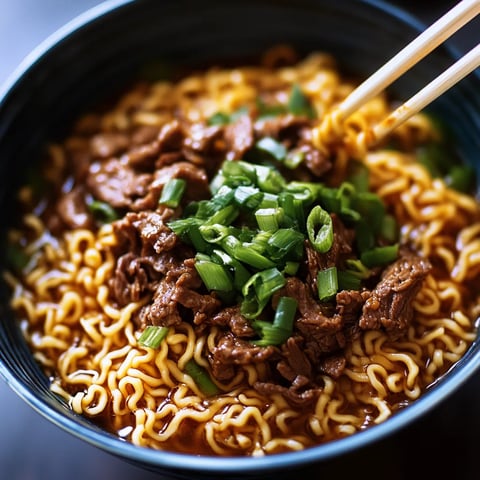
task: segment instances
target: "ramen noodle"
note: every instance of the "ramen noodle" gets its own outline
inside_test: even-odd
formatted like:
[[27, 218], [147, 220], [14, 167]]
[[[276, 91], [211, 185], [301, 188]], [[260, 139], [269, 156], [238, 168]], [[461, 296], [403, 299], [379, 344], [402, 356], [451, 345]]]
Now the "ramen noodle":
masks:
[[[4, 276], [12, 290], [11, 305], [36, 360], [51, 379], [51, 389], [74, 410], [135, 445], [195, 454], [256, 456], [299, 450], [350, 435], [380, 423], [415, 401], [459, 360], [474, 340], [479, 301], [475, 287], [480, 279], [480, 209], [474, 197], [453, 187], [453, 173], [429, 169], [420, 157], [435, 148], [454, 157], [436, 122], [422, 112], [395, 130], [387, 141], [370, 148], [360, 136], [392, 110], [386, 95], [371, 100], [343, 122], [320, 122], [356, 85], [342, 76], [332, 57], [318, 52], [299, 60], [287, 46], [269, 51], [257, 64], [228, 68], [210, 68], [175, 79], [136, 84], [112, 105], [84, 115], [64, 141], [50, 145], [40, 169], [41, 185], [31, 182], [18, 190], [20, 221], [8, 233], [18, 263]], [[283, 308], [290, 311], [290, 327], [272, 326], [284, 298]], [[150, 345], [143, 335], [150, 326], [164, 338]], [[361, 248], [387, 255], [368, 261]], [[293, 243], [276, 244], [280, 232]], [[378, 210], [362, 210], [357, 204], [371, 204]], [[167, 186], [178, 193], [166, 197]], [[302, 207], [298, 218], [290, 212]], [[333, 291], [321, 289], [333, 282]], [[314, 197], [305, 208], [305, 197]]]

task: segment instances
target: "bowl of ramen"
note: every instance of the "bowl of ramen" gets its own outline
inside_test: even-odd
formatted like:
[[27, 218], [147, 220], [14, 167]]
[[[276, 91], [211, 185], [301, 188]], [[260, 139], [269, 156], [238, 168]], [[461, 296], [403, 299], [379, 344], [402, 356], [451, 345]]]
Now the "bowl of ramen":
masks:
[[55, 424], [99, 448], [151, 470], [186, 477], [253, 477], [338, 457], [389, 435], [434, 407], [463, 385], [480, 363], [477, 338], [480, 270], [480, 206], [477, 201], [480, 142], [480, 78], [474, 73], [377, 143], [367, 142], [369, 131], [397, 105], [445, 69], [456, 55], [443, 46], [394, 85], [342, 120], [329, 115], [354, 87], [416, 36], [423, 26], [400, 10], [378, 1], [285, 1], [107, 2], [74, 20], [36, 50], [2, 93], [0, 107], [0, 151], [2, 174], [2, 321], [0, 325], [0, 373], [22, 399]]

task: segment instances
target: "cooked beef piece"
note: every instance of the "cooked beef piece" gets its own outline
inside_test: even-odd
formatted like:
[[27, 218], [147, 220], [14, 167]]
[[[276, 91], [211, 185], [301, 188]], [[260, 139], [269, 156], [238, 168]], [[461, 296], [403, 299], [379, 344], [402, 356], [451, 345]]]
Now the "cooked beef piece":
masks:
[[358, 321], [362, 310], [363, 304], [370, 295], [370, 292], [366, 290], [361, 291], [351, 290], [341, 290], [336, 295], [336, 307], [335, 316], [338, 316], [342, 318], [343, 328], [343, 332], [348, 340], [354, 340], [360, 333], [360, 329], [358, 325]]
[[277, 369], [284, 378], [292, 382], [297, 376], [302, 376], [311, 379], [312, 377], [312, 365], [302, 348], [303, 341], [302, 337], [297, 336], [295, 337], [290, 337], [282, 346], [282, 360], [277, 364]]
[[159, 254], [162, 252], [172, 250], [178, 243], [178, 238], [165, 223], [171, 214], [171, 210], [165, 209], [161, 211], [128, 212], [125, 217], [113, 223], [114, 230], [119, 240], [119, 249], [125, 251], [134, 251], [141, 257], [152, 255], [154, 253]]
[[332, 378], [337, 379], [341, 376], [345, 368], [346, 364], [346, 358], [341, 353], [337, 355], [331, 355], [323, 359], [319, 364], [319, 370]]
[[160, 142], [156, 139], [151, 142], [135, 146], [128, 151], [122, 158], [122, 161], [129, 165], [132, 169], [147, 171], [150, 173], [153, 168], [154, 164], [160, 153]]
[[304, 163], [307, 168], [315, 175], [320, 178], [332, 169], [333, 164], [331, 158], [327, 156], [327, 154], [315, 148], [312, 143], [312, 129], [306, 128], [301, 131], [302, 139], [299, 144], [299, 149], [303, 154], [305, 158]]
[[85, 191], [83, 187], [79, 186], [74, 188], [69, 192], [62, 195], [57, 204], [57, 214], [65, 225], [72, 229], [83, 228], [91, 229], [94, 225], [94, 220], [91, 213], [89, 211], [85, 201]]
[[263, 347], [257, 346], [250, 342], [242, 339], [229, 332], [227, 332], [220, 337], [215, 348], [213, 349], [210, 360], [213, 376], [221, 381], [229, 381], [235, 374], [235, 365], [246, 365], [254, 363], [261, 363], [272, 357], [278, 350], [272, 346]]
[[253, 123], [250, 116], [246, 115], [241, 115], [235, 122], [225, 127], [224, 136], [228, 152], [225, 157], [229, 160], [237, 160], [242, 159], [247, 150], [251, 149], [254, 144], [254, 138]]
[[229, 328], [235, 336], [247, 338], [254, 337], [256, 333], [250, 324], [249, 320], [244, 317], [240, 312], [240, 306], [226, 307], [220, 311], [211, 318], [211, 324]]
[[304, 338], [305, 342], [303, 350], [313, 364], [317, 364], [322, 356], [328, 353], [335, 351], [344, 346], [345, 342], [344, 334], [342, 334], [343, 320], [341, 316], [328, 316], [323, 310], [321, 306], [312, 295], [306, 284], [296, 277], [289, 277], [283, 289], [279, 291], [279, 295], [285, 295], [296, 299], [300, 316], [295, 323], [295, 330]]
[[215, 296], [208, 294], [203, 294], [197, 291], [202, 284], [194, 266], [194, 259], [187, 259], [174, 261], [172, 267], [158, 282], [150, 284], [153, 291], [152, 302], [142, 307], [136, 320], [141, 326], [152, 325], [169, 326], [181, 322], [182, 315], [191, 315], [194, 323], [198, 324], [214, 314], [220, 307], [221, 303]]
[[184, 196], [186, 202], [199, 200], [209, 198], [210, 195], [209, 182], [207, 175], [204, 169], [191, 164], [191, 163], [182, 161], [168, 166], [165, 166], [155, 171], [154, 178], [151, 186], [151, 190], [157, 189], [157, 202], [163, 187], [170, 179], [177, 178], [185, 180], [187, 185]]
[[384, 271], [380, 281], [364, 304], [359, 322], [360, 328], [364, 330], [377, 329], [384, 329], [392, 339], [398, 339], [405, 333], [413, 317], [413, 301], [421, 286], [423, 281], [432, 268], [427, 260], [412, 254], [404, 254]]
[[255, 390], [259, 392], [260, 394], [268, 396], [275, 394], [281, 394], [293, 407], [306, 407], [311, 404], [317, 399], [321, 389], [319, 388], [304, 388], [310, 384], [309, 380], [301, 376], [297, 376], [290, 387], [286, 387], [280, 384], [269, 382], [256, 382], [254, 385]]
[[93, 136], [90, 142], [90, 151], [94, 157], [103, 158], [108, 158], [121, 153], [128, 149], [130, 146], [130, 139], [127, 134], [118, 132], [111, 132], [107, 133], [99, 133]]
[[312, 122], [307, 118], [297, 117], [288, 113], [288, 115], [268, 117], [257, 120], [254, 125], [255, 133], [256, 137], [260, 138], [265, 137], [271, 137], [281, 141], [287, 142], [288, 146], [292, 146], [297, 145], [302, 135], [302, 131], [310, 127]]
[[90, 191], [94, 198], [105, 202], [115, 208], [126, 208], [131, 207], [133, 202], [136, 198], [143, 197], [148, 193], [152, 179], [152, 175], [145, 173], [139, 173], [117, 158], [110, 158], [112, 159], [91, 164], [87, 180], [87, 184]]
[[152, 289], [151, 284], [157, 275], [150, 273], [154, 271], [148, 261], [148, 257], [138, 257], [132, 252], [128, 252], [117, 259], [115, 270], [113, 275], [109, 282], [110, 287], [113, 292], [115, 300], [121, 305], [126, 305], [131, 302], [136, 302], [140, 300], [142, 296]]

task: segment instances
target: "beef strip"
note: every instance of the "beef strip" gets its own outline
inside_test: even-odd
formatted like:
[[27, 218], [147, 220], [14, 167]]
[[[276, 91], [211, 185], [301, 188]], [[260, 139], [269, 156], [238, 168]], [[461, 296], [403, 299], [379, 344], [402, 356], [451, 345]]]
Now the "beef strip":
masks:
[[131, 208], [134, 200], [143, 197], [148, 193], [152, 180], [151, 174], [145, 173], [140, 173], [130, 167], [122, 160], [114, 158], [105, 161], [95, 162], [91, 164], [87, 178], [87, 186], [93, 197], [106, 203], [115, 208]]
[[239, 337], [248, 338], [254, 337], [257, 334], [250, 324], [250, 323], [240, 312], [240, 306], [236, 306], [224, 308], [211, 318], [210, 324], [228, 328], [235, 335]]
[[272, 346], [263, 347], [257, 346], [250, 342], [237, 337], [230, 332], [225, 332], [218, 340], [217, 344], [211, 353], [210, 362], [213, 376], [221, 381], [227, 381], [233, 378], [235, 374], [235, 365], [248, 365], [254, 363], [261, 363], [272, 357], [278, 350]]
[[384, 329], [392, 339], [397, 339], [404, 335], [413, 317], [413, 301], [421, 286], [423, 281], [431, 269], [430, 263], [426, 260], [413, 254], [408, 253], [403, 255], [383, 272], [381, 279], [364, 304], [359, 322], [359, 327], [364, 330], [377, 329]]

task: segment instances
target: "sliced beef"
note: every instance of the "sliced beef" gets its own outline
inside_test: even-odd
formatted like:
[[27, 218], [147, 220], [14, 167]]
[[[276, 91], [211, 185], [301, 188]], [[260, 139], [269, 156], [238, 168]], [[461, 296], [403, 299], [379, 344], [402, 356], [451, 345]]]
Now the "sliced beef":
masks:
[[254, 132], [252, 118], [248, 115], [241, 115], [235, 122], [225, 127], [224, 136], [227, 151], [226, 158], [229, 160], [237, 160], [242, 159], [246, 152], [254, 146]]
[[423, 281], [431, 269], [430, 263], [421, 257], [411, 254], [407, 254], [402, 256], [385, 270], [380, 281], [374, 289], [362, 308], [362, 314], [359, 321], [360, 328], [364, 330], [377, 329], [384, 329], [392, 339], [397, 339], [404, 335], [413, 317], [413, 301], [421, 286]]
[[86, 228], [91, 229], [94, 225], [94, 220], [87, 207], [85, 199], [86, 193], [83, 187], [77, 186], [70, 191], [63, 194], [57, 204], [57, 213], [63, 223], [71, 229]]
[[297, 377], [294, 381], [291, 386], [287, 387], [277, 383], [269, 382], [256, 382], [254, 385], [255, 390], [263, 395], [270, 396], [276, 394], [280, 394], [294, 407], [304, 408], [312, 404], [318, 397], [322, 389], [317, 387], [311, 388], [305, 388], [310, 384], [307, 378], [301, 377]]
[[118, 132], [108, 132], [104, 133], [99, 133], [93, 136], [90, 142], [90, 149], [93, 156], [101, 158], [108, 158], [121, 153], [128, 149], [130, 145], [130, 139], [127, 134]]
[[131, 207], [135, 199], [143, 197], [148, 193], [152, 178], [151, 174], [144, 173], [140, 173], [133, 169], [117, 158], [112, 158], [106, 161], [94, 162], [90, 167], [87, 179], [87, 185], [93, 197], [106, 203], [115, 208], [127, 208]]
[[221, 381], [227, 381], [233, 378], [235, 374], [235, 365], [246, 365], [264, 362], [275, 354], [277, 350], [272, 346], [263, 347], [257, 346], [250, 342], [237, 337], [230, 332], [227, 332], [220, 337], [215, 347], [211, 353], [210, 363], [214, 377]]
[[227, 328], [235, 335], [239, 337], [248, 338], [254, 337], [256, 334], [249, 321], [240, 313], [240, 306], [236, 306], [224, 308], [211, 318], [211, 324]]

